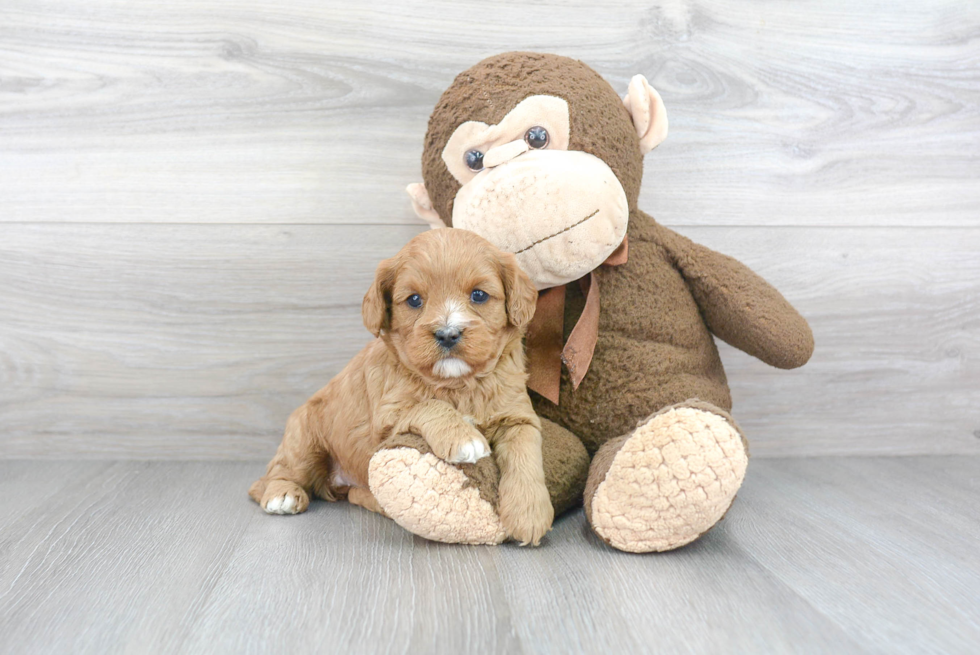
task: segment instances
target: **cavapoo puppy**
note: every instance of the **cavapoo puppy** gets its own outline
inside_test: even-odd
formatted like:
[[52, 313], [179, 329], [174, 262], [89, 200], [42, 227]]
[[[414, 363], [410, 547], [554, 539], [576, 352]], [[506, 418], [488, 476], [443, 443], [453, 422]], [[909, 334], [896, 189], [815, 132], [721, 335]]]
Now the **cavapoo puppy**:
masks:
[[411, 240], [396, 256], [379, 263], [374, 284], [363, 300], [362, 313], [365, 326], [376, 336], [336, 377], [289, 417], [282, 442], [265, 475], [248, 492], [270, 514], [294, 514], [307, 510], [311, 493], [330, 501], [341, 499], [382, 512], [368, 487], [368, 462], [380, 443], [392, 434], [411, 433], [425, 438], [435, 455], [451, 463], [473, 462], [492, 453], [501, 472], [499, 516], [508, 536], [524, 544], [538, 544], [553, 522], [553, 510], [543, 476], [541, 427], [525, 388], [526, 376], [522, 335], [534, 312], [537, 291], [512, 254], [502, 252], [478, 235], [461, 229], [441, 229], [424, 232]]

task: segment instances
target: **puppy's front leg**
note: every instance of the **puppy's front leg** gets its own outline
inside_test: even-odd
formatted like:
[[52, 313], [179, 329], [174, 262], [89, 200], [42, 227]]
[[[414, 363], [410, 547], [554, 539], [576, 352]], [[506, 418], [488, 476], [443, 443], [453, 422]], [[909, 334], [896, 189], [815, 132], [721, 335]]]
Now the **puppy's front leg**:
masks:
[[502, 428], [494, 433], [495, 458], [500, 470], [499, 497], [498, 513], [502, 523], [509, 536], [525, 545], [538, 546], [542, 537], [550, 530], [554, 517], [554, 509], [545, 482], [542, 457], [542, 437], [538, 427], [530, 423], [522, 423]]
[[397, 434], [407, 432], [416, 434], [425, 439], [437, 457], [451, 463], [474, 463], [491, 453], [489, 444], [481, 432], [463, 417], [461, 413], [445, 401], [437, 400], [430, 400], [414, 406], [403, 414], [395, 425], [393, 433]]

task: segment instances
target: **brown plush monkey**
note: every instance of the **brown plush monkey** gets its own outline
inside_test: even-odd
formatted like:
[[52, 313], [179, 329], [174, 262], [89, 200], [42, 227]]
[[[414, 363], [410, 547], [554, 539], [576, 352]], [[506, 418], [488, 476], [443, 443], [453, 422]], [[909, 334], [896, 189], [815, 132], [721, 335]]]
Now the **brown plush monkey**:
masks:
[[[739, 262], [694, 243], [659, 224], [636, 207], [642, 175], [642, 157], [667, 136], [667, 117], [660, 97], [641, 75], [633, 78], [623, 99], [595, 71], [578, 61], [553, 55], [510, 52], [486, 59], [458, 76], [443, 94], [430, 119], [423, 155], [423, 183], [408, 187], [418, 214], [433, 225], [474, 230], [502, 249], [513, 252], [542, 293], [527, 341], [532, 397], [544, 424], [546, 471], [557, 512], [569, 507], [583, 488], [586, 517], [597, 534], [613, 547], [632, 552], [664, 551], [689, 543], [715, 525], [729, 508], [744, 477], [748, 453], [742, 434], [730, 416], [731, 396], [712, 334], [773, 366], [790, 369], [805, 364], [813, 350], [813, 336], [806, 322], [775, 289]], [[498, 543], [502, 537], [491, 512], [472, 512], [475, 486], [481, 502], [494, 505], [496, 474], [490, 461], [461, 472], [438, 462], [419, 444], [402, 441], [385, 445], [372, 461], [371, 489], [391, 517], [417, 534], [444, 540]], [[590, 462], [569, 432], [577, 436], [592, 457]]]

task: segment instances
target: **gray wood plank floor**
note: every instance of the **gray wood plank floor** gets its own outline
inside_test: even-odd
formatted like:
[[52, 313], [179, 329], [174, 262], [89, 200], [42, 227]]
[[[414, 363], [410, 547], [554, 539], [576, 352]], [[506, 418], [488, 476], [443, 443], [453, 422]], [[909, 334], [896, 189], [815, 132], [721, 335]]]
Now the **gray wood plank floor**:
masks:
[[304, 652], [411, 653], [812, 652], [978, 652], [980, 636], [980, 456], [894, 458], [754, 459], [741, 497], [721, 526], [691, 546], [669, 554], [638, 556], [612, 551], [590, 533], [580, 510], [561, 519], [541, 549], [445, 546], [415, 538], [388, 520], [347, 504], [314, 503], [308, 513], [295, 517], [267, 517], [244, 495], [248, 483], [262, 471], [261, 463], [0, 461], [0, 653]]

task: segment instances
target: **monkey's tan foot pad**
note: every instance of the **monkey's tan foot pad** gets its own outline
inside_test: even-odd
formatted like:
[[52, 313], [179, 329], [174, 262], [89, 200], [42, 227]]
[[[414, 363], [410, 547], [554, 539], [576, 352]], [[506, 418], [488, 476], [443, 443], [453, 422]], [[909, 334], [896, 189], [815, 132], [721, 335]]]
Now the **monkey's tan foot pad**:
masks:
[[495, 545], [505, 541], [506, 535], [491, 498], [485, 498], [478, 484], [462, 470], [478, 467], [488, 468], [488, 464], [452, 465], [438, 458], [433, 454], [412, 446], [384, 447], [374, 454], [369, 464], [369, 487], [384, 512], [406, 530], [427, 539], [448, 543]]
[[586, 494], [586, 512], [593, 529], [607, 543], [620, 550], [639, 553], [671, 550], [692, 542], [720, 521], [732, 503], [745, 475], [748, 457], [747, 448], [739, 429], [721, 409], [710, 410], [684, 404], [665, 409], [642, 423], [629, 435], [608, 443], [595, 457]]

